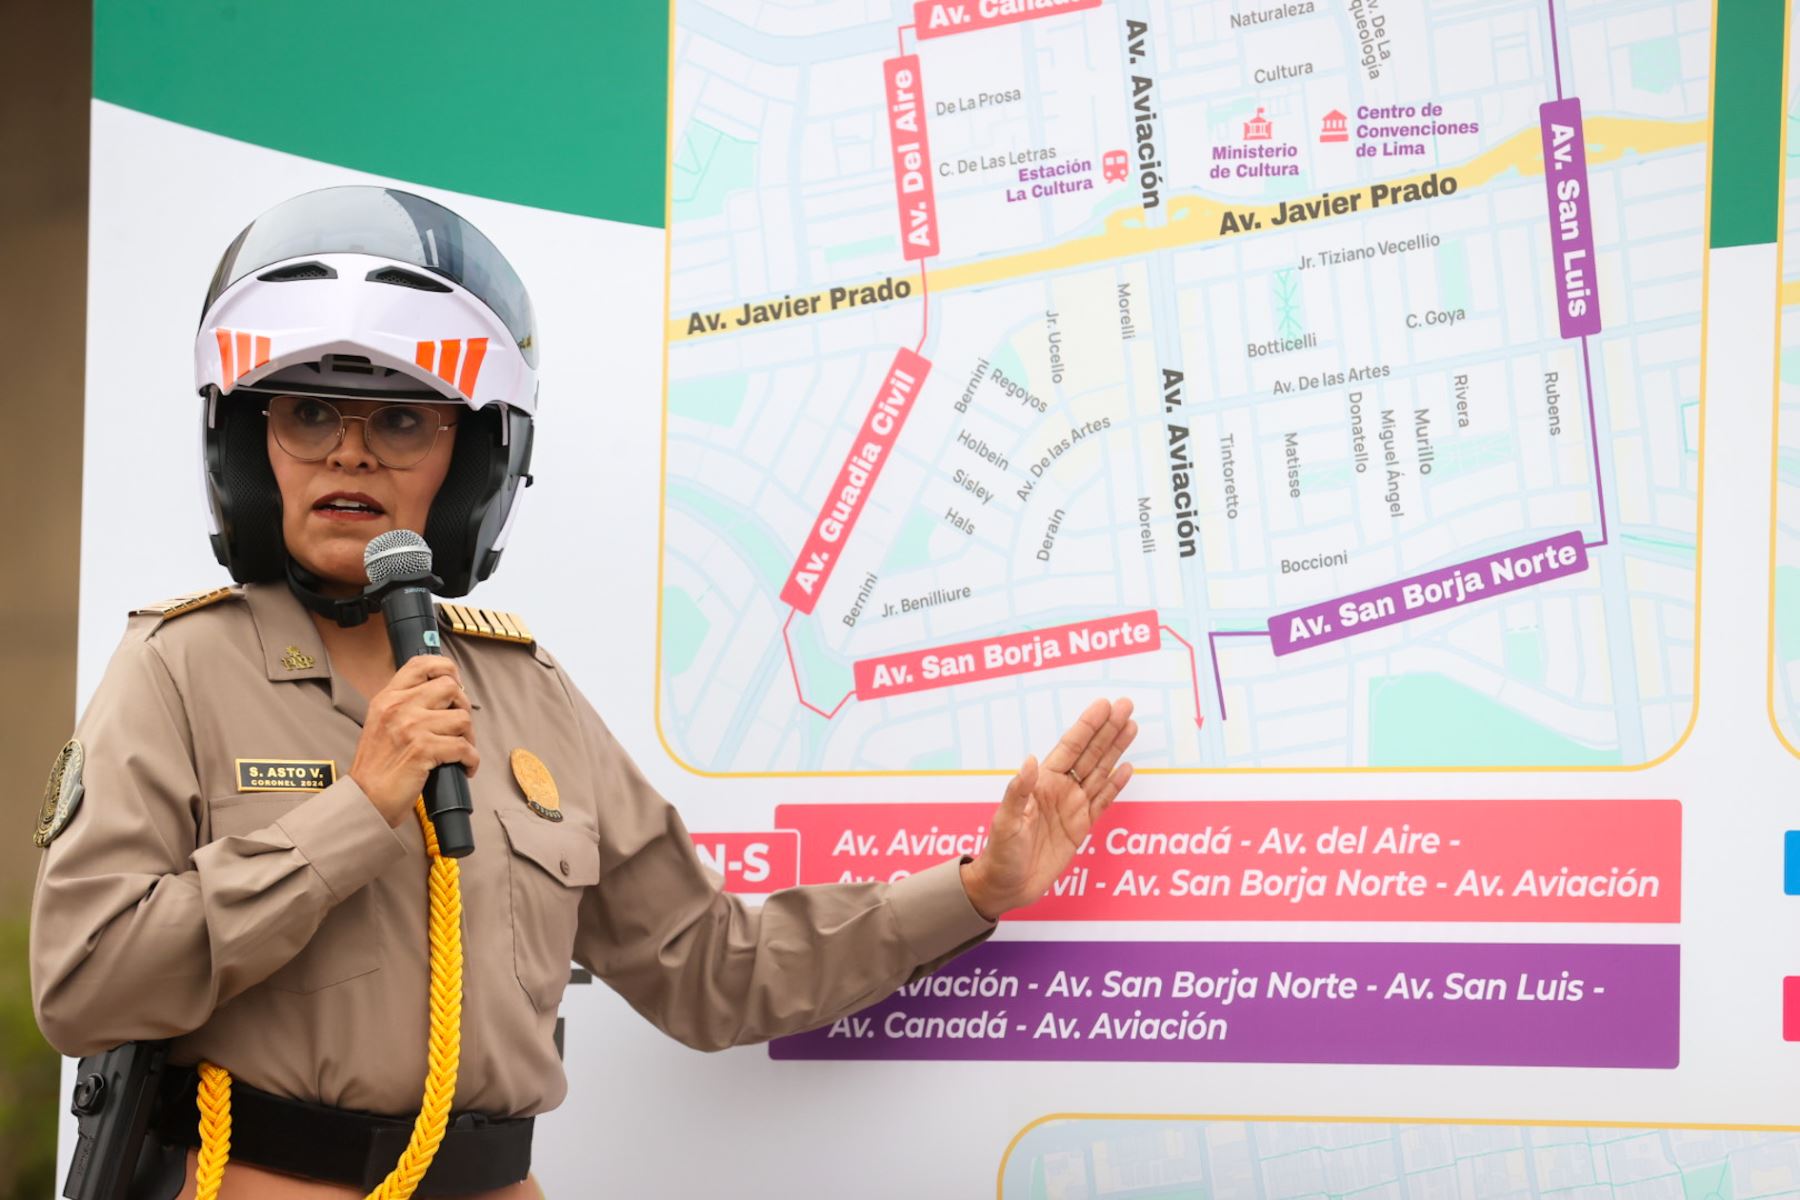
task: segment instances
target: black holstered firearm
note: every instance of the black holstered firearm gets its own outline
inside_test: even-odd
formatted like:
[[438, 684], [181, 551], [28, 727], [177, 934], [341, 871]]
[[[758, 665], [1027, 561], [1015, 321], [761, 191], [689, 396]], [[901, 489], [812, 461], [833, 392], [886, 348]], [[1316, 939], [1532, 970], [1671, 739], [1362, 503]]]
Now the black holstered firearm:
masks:
[[158, 1087], [170, 1044], [166, 1041], [130, 1042], [79, 1060], [70, 1108], [78, 1121], [77, 1140], [62, 1195], [70, 1200], [126, 1200], [138, 1165], [142, 1147], [158, 1096]]

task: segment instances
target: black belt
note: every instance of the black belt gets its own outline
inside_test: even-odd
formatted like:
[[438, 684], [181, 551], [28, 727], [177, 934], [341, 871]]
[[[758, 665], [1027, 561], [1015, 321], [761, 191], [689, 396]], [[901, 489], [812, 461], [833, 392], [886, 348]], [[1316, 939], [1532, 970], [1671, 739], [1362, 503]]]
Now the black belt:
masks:
[[[373, 1189], [390, 1173], [410, 1139], [414, 1121], [281, 1098], [233, 1080], [231, 1088], [230, 1158], [300, 1177]], [[529, 1172], [533, 1118], [494, 1119], [478, 1113], [453, 1113], [438, 1152], [415, 1194], [419, 1196], [453, 1196], [501, 1188], [525, 1179]], [[193, 1066], [170, 1066], [164, 1070], [155, 1133], [163, 1142], [198, 1147], [197, 1072]]]

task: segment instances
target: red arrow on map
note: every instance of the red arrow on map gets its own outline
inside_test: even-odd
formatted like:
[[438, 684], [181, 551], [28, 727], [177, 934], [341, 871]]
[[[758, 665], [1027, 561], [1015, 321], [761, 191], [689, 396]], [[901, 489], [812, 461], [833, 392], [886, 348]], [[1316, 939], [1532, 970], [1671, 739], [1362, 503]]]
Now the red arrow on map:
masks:
[[1186, 649], [1190, 662], [1190, 675], [1193, 691], [1195, 722], [1197, 728], [1203, 727], [1204, 718], [1200, 711], [1200, 699], [1197, 678], [1197, 663], [1194, 646], [1169, 626], [1165, 624], [1160, 626], [1161, 630], [1176, 640]]

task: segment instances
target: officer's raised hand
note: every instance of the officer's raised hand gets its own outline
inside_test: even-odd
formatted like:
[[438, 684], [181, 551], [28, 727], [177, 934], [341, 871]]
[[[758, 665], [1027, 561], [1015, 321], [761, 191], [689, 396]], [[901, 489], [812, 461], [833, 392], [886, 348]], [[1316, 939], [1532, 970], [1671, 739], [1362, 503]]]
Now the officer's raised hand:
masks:
[[470, 702], [462, 686], [458, 666], [446, 656], [420, 655], [402, 664], [387, 684], [372, 697], [349, 774], [391, 825], [397, 826], [409, 816], [431, 769], [446, 763], [461, 763], [473, 777], [481, 760], [474, 744]]
[[963, 867], [963, 879], [971, 901], [984, 918], [995, 921], [1007, 911], [1035, 902], [1066, 869], [1094, 824], [1131, 778], [1132, 767], [1118, 761], [1138, 732], [1130, 700], [1097, 700], [1087, 708], [1040, 764], [1030, 756], [1008, 785], [1002, 802], [990, 822], [989, 840], [980, 855]]

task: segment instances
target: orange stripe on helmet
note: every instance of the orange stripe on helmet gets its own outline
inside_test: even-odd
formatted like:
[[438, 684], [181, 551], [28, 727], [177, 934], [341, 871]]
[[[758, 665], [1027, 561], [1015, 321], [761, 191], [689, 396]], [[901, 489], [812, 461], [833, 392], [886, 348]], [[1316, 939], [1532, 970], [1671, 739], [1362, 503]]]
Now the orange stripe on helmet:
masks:
[[437, 345], [436, 341], [419, 341], [416, 348], [415, 363], [426, 371], [435, 373], [435, 368]]
[[236, 359], [237, 369], [235, 378], [240, 378], [251, 370], [252, 336], [249, 332], [238, 330], [235, 334], [236, 348]]
[[446, 339], [441, 344], [442, 348], [437, 375], [447, 383], [454, 385], [456, 378], [456, 372], [462, 344], [461, 339]]
[[221, 328], [215, 330], [220, 355], [221, 375], [221, 386], [229, 386], [234, 380], [232, 357], [232, 332]]
[[255, 336], [254, 341], [254, 367], [260, 367], [268, 363], [271, 353], [271, 338], [264, 336]]
[[484, 337], [468, 339], [468, 348], [456, 386], [466, 397], [473, 399], [478, 378], [488, 339]]

